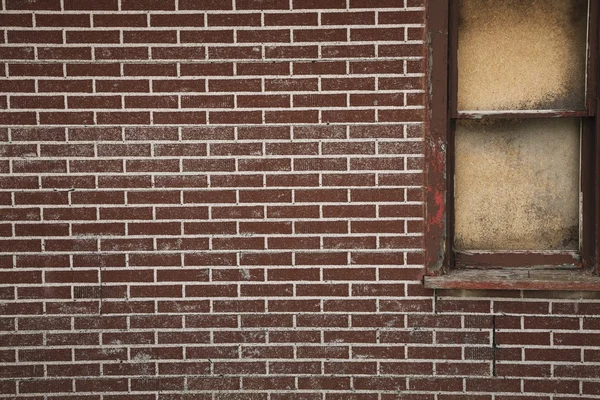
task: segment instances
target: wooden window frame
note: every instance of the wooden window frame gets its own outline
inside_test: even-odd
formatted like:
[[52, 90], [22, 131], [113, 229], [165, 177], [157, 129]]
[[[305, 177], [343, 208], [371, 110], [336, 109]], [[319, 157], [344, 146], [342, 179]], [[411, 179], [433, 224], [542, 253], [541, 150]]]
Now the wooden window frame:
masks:
[[[493, 115], [473, 112], [456, 112], [457, 83], [458, 6], [459, 0], [429, 0], [427, 13], [429, 56], [428, 78], [429, 82], [428, 117], [426, 135], [425, 206], [425, 260], [427, 271], [423, 282], [427, 288], [480, 289], [566, 290], [587, 290], [600, 291], [600, 103], [600, 71], [598, 58], [600, 53], [600, 6], [597, 1], [591, 0], [588, 21], [588, 50], [586, 111], [545, 112], [541, 113], [513, 112], [498, 112]], [[581, 186], [583, 191], [581, 252], [546, 252], [542, 251], [520, 252], [456, 252], [453, 248], [453, 212], [454, 124], [457, 119], [474, 119], [496, 117], [537, 118], [556, 117], [576, 117], [582, 120]]]

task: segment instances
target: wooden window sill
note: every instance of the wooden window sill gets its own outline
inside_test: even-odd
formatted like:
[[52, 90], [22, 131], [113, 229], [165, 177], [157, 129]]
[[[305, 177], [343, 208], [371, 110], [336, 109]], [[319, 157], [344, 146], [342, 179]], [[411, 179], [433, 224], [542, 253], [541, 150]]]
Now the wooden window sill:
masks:
[[424, 284], [426, 288], [437, 289], [482, 289], [515, 290], [562, 290], [585, 291], [600, 291], [600, 277], [589, 270], [575, 269], [547, 269], [539, 268], [487, 269], [465, 269], [455, 270], [440, 276], [424, 276]]

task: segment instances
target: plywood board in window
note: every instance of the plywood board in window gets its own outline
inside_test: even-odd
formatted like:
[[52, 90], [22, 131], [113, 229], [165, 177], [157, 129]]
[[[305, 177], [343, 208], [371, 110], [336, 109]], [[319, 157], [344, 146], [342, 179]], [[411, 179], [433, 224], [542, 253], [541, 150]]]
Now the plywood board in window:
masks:
[[585, 108], [585, 81], [586, 59], [587, 17], [588, 0], [461, 0], [459, 7], [458, 50], [458, 110], [564, 110]]
[[495, 119], [475, 121], [462, 120], [457, 122], [456, 130], [455, 187], [455, 238], [454, 245], [457, 250], [577, 250], [579, 245], [579, 199], [580, 119], [537, 119], [505, 120]]

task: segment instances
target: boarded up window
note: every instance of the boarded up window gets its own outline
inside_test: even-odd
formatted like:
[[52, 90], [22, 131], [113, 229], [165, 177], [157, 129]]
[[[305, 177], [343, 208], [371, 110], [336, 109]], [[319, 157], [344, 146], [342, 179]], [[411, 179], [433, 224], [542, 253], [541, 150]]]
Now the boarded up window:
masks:
[[455, 135], [455, 246], [456, 250], [578, 250], [579, 244], [580, 120], [572, 118], [558, 119], [491, 119], [475, 121], [457, 120]]
[[588, 7], [587, 0], [461, 0], [459, 7], [458, 48], [458, 110], [469, 110], [584, 109], [585, 105], [587, 15]]

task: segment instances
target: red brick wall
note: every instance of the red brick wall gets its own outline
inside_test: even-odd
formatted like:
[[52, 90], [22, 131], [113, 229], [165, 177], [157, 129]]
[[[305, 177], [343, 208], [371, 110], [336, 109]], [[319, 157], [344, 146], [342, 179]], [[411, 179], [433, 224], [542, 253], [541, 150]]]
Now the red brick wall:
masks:
[[600, 396], [600, 304], [593, 295], [526, 292], [432, 292], [421, 288], [423, 235], [422, 180], [425, 106], [425, 5], [423, 0], [234, 0], [130, 0], [3, 0], [0, 100], [0, 397], [36, 399], [388, 400], [515, 399], [522, 392], [531, 400]]

